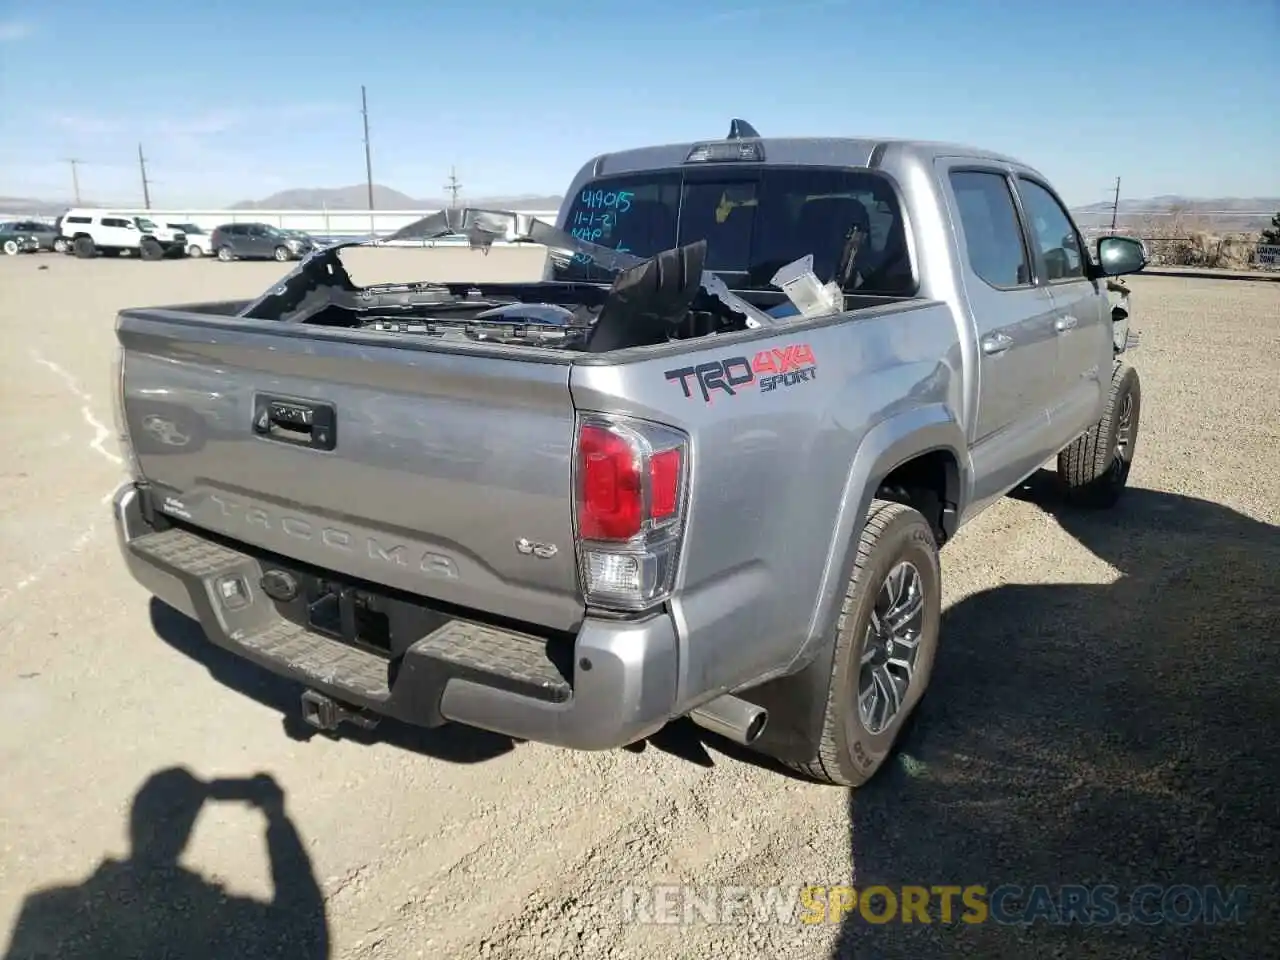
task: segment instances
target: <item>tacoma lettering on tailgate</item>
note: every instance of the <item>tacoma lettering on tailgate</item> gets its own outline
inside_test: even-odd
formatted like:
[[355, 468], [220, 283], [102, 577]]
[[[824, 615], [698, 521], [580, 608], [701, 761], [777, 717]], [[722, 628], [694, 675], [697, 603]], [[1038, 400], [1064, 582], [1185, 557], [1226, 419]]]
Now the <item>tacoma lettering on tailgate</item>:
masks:
[[349, 555], [358, 552], [373, 560], [401, 567], [414, 567], [423, 574], [434, 578], [457, 579], [458, 573], [454, 561], [449, 557], [423, 549], [417, 546], [365, 534], [282, 514], [274, 515], [261, 507], [242, 504], [219, 495], [210, 494], [207, 499], [216, 506], [222, 518], [238, 519], [245, 525], [271, 531], [277, 530], [289, 537], [335, 550]]

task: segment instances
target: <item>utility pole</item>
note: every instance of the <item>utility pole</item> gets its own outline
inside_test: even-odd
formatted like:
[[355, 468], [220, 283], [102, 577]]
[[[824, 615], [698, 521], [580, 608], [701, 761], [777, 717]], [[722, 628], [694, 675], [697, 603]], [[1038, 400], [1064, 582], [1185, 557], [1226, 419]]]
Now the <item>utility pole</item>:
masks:
[[456, 167], [451, 166], [451, 170], [449, 182], [444, 189], [451, 195], [451, 207], [456, 209], [458, 201], [458, 195], [463, 186], [457, 180], [456, 171]]
[[1117, 176], [1115, 186], [1115, 190], [1113, 204], [1113, 209], [1110, 230], [1111, 234], [1115, 235], [1117, 220], [1121, 178]]
[[363, 84], [361, 88], [362, 100], [362, 111], [367, 182], [368, 206], [371, 212], [374, 208], [373, 187], [368, 119], [366, 88]]
[[138, 145], [138, 154], [143, 192], [144, 204], [144, 209], [151, 210], [151, 204], [149, 190], [150, 182], [147, 177], [146, 164], [141, 142]]
[[81, 205], [81, 198], [77, 167], [84, 161], [77, 159], [70, 158], [66, 161], [70, 166], [73, 185], [74, 201], [76, 206]]

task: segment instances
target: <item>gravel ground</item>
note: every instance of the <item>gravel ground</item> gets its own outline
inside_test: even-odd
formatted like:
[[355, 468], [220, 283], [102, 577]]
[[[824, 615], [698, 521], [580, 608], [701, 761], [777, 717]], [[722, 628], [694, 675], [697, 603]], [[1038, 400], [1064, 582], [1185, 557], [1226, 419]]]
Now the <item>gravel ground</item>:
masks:
[[[1114, 512], [1091, 516], [1063, 510], [1041, 475], [972, 523], [944, 552], [945, 622], [933, 686], [897, 762], [857, 795], [796, 780], [680, 723], [639, 750], [577, 754], [452, 727], [426, 733], [385, 725], [370, 737], [308, 737], [296, 720], [296, 690], [207, 647], [190, 621], [151, 602], [118, 561], [104, 499], [121, 476], [108, 402], [113, 313], [122, 307], [255, 295], [281, 271], [277, 264], [89, 262], [44, 255], [0, 259], [0, 434], [10, 454], [0, 473], [0, 703], [9, 724], [0, 730], [0, 928], [46, 944], [50, 956], [123, 956], [145, 941], [184, 956], [281, 956], [563, 958], [906, 957], [1278, 957], [1280, 606], [1274, 595], [1280, 563], [1280, 285], [1152, 276], [1132, 279], [1145, 413], [1130, 493]], [[629, 884], [745, 885], [1117, 885], [1120, 907], [1141, 884], [1244, 885], [1250, 892], [1243, 923], [1222, 925], [874, 924], [854, 912], [841, 923], [732, 922], [667, 925], [627, 921], [620, 905]], [[539, 262], [527, 254], [361, 250], [379, 274], [533, 274]]]

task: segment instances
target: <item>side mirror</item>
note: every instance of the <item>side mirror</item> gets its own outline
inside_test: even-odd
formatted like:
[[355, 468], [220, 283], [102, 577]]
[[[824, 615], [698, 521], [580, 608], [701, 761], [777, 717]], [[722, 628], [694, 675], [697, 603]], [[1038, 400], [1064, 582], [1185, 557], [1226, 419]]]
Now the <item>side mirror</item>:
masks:
[[1104, 276], [1117, 276], [1139, 272], [1148, 264], [1149, 259], [1145, 245], [1139, 238], [1116, 236], [1106, 236], [1098, 239], [1098, 272]]

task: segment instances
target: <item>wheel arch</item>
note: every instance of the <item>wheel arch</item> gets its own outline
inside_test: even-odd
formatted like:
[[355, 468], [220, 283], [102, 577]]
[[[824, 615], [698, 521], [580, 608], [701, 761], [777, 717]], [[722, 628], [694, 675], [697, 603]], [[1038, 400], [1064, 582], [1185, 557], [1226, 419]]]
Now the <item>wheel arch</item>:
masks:
[[[865, 434], [850, 467], [806, 641], [785, 672], [738, 694], [769, 711], [769, 721], [756, 746], [763, 752], [783, 760], [805, 762], [821, 736], [829, 680], [835, 651], [835, 629], [841, 602], [856, 559], [860, 534], [873, 502], [891, 482], [906, 486], [907, 491], [941, 490], [938, 519], [930, 524], [943, 534], [940, 544], [955, 533], [963, 505], [972, 493], [972, 469], [964, 433], [953, 413], [942, 404], [929, 404], [904, 411], [883, 420]], [[909, 492], [905, 502], [914, 507], [913, 498]]]

